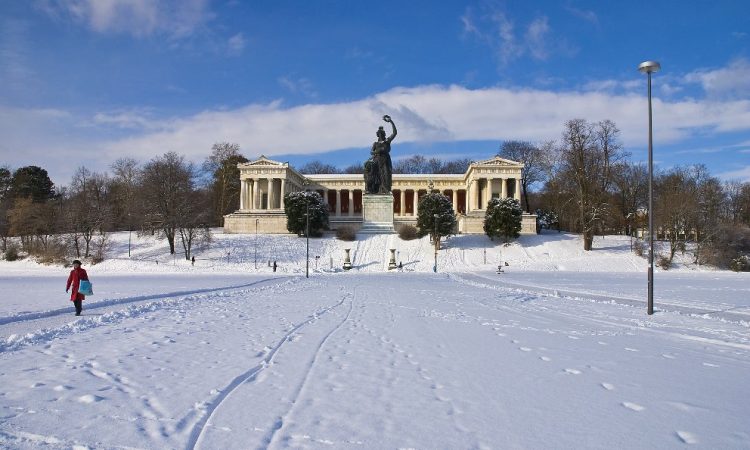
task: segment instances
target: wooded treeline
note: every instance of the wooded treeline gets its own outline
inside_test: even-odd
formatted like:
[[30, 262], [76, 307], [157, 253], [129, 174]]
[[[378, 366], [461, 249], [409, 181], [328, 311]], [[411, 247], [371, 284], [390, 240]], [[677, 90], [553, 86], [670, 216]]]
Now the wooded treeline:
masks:
[[[180, 252], [189, 260], [195, 244], [210, 241], [210, 227], [222, 225], [222, 216], [237, 209], [240, 185], [238, 163], [248, 161], [241, 153], [237, 144], [217, 143], [201, 166], [197, 167], [177, 153], [168, 152], [143, 163], [131, 158], [120, 158], [110, 166], [110, 172], [99, 173], [82, 166], [77, 169], [68, 186], [55, 188], [46, 170], [36, 166], [21, 167], [13, 171], [8, 166], [0, 168], [0, 237], [3, 253], [14, 255], [20, 250], [49, 261], [63, 260], [69, 256], [101, 260], [109, 244], [107, 232], [129, 230], [136, 232], [159, 235], [167, 240], [171, 253]], [[10, 245], [10, 236], [19, 237], [20, 249]]]
[[[107, 246], [107, 232], [131, 230], [143, 233], [157, 233], [167, 239], [173, 254], [179, 250], [189, 259], [194, 244], [210, 239], [209, 227], [222, 226], [222, 217], [236, 210], [239, 203], [240, 183], [237, 163], [248, 162], [237, 144], [223, 142], [213, 145], [210, 154], [199, 167], [170, 151], [143, 163], [126, 157], [115, 161], [108, 172], [95, 172], [83, 166], [78, 169], [67, 186], [55, 187], [42, 167], [30, 166], [18, 168], [0, 167], [0, 238], [3, 252], [8, 256], [10, 236], [18, 236], [22, 251], [52, 260], [66, 257], [101, 258]], [[582, 233], [584, 249], [591, 250], [596, 234], [629, 234], [647, 227], [648, 169], [643, 163], [631, 161], [620, 142], [618, 129], [612, 121], [591, 122], [575, 118], [564, 124], [560, 139], [546, 142], [506, 141], [498, 149], [498, 156], [524, 163], [521, 185], [523, 210], [538, 213], [541, 226]], [[690, 242], [696, 262], [728, 265], [728, 261], [743, 257], [750, 264], [750, 182], [721, 181], [709, 173], [705, 166], [698, 164], [657, 170], [654, 177], [654, 218], [658, 236], [669, 244], [668, 262]], [[394, 162], [394, 173], [464, 173], [471, 162], [468, 158], [450, 161], [416, 155]], [[342, 170], [319, 161], [313, 161], [296, 169], [303, 174], [338, 173], [362, 173], [362, 164], [354, 164]]]

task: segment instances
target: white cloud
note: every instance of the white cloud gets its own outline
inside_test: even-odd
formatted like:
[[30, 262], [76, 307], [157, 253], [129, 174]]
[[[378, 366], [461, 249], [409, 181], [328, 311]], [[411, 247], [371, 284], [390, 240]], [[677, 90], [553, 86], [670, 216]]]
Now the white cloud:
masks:
[[[251, 154], [310, 154], [355, 147], [367, 147], [383, 114], [387, 113], [393, 116], [399, 128], [399, 141], [404, 142], [436, 142], [513, 139], [542, 140], [559, 138], [565, 120], [579, 117], [594, 121], [611, 118], [620, 127], [625, 146], [644, 145], [646, 138], [646, 102], [642, 95], [614, 95], [598, 92], [555, 92], [535, 90], [513, 90], [494, 88], [472, 90], [457, 86], [422, 86], [413, 88], [397, 88], [357, 101], [333, 104], [314, 104], [285, 108], [278, 102], [266, 105], [253, 105], [230, 111], [206, 111], [194, 116], [163, 121], [158, 124], [156, 132], [137, 135], [107, 144], [106, 149], [112, 153], [129, 152], [141, 155], [149, 155], [167, 148], [189, 154], [202, 154], [216, 141], [236, 141]], [[688, 138], [696, 133], [737, 131], [750, 129], [750, 101], [731, 101], [712, 103], [689, 100], [668, 103], [655, 98], [654, 105], [655, 141], [660, 142], [674, 142]]]
[[685, 81], [691, 83], [700, 83], [707, 95], [715, 97], [750, 97], [750, 61], [743, 58], [732, 61], [727, 67], [711, 70], [701, 70], [690, 73], [684, 77]]
[[594, 11], [578, 9], [574, 7], [570, 6], [566, 6], [565, 9], [573, 15], [584, 20], [589, 22], [595, 25], [599, 25], [599, 21], [598, 16]]
[[288, 76], [282, 76], [277, 79], [280, 85], [290, 92], [295, 94], [299, 93], [309, 98], [316, 98], [318, 95], [314, 88], [313, 83], [308, 79], [303, 77], [295, 78]]
[[552, 29], [546, 16], [539, 16], [535, 18], [526, 26], [517, 31], [516, 23], [504, 12], [499, 9], [488, 9], [478, 16], [472, 9], [468, 7], [461, 19], [464, 34], [472, 36], [492, 49], [500, 64], [504, 66], [521, 57], [526, 56], [539, 60], [546, 60], [549, 56], [550, 52], [554, 50], [556, 54], [567, 55], [575, 53], [575, 49], [570, 48], [569, 44], [563, 39], [556, 41], [551, 40]]
[[750, 182], [750, 165], [741, 168], [736, 170], [724, 172], [717, 175], [721, 180], [738, 180], [744, 182]]
[[525, 36], [527, 45], [532, 56], [537, 59], [541, 60], [545, 60], [548, 55], [546, 48], [546, 38], [550, 31], [547, 17], [541, 17], [534, 20], [529, 26]]
[[208, 0], [166, 0], [162, 1], [146, 0], [38, 0], [37, 7], [51, 16], [62, 20], [71, 19], [76, 22], [84, 24], [98, 33], [124, 33], [139, 37], [149, 36], [156, 33], [164, 34], [177, 38], [189, 36], [199, 27], [212, 18], [212, 14], [208, 10]]
[[[594, 121], [611, 119], [619, 126], [624, 146], [645, 147], [647, 136], [647, 106], [645, 95], [602, 91], [554, 91], [534, 89], [507, 89], [499, 88], [469, 89], [459, 86], [432, 85], [392, 89], [369, 97], [347, 102], [327, 104], [315, 103], [286, 108], [281, 101], [264, 104], [253, 104], [237, 109], [212, 109], [188, 116], [154, 119], [155, 112], [146, 110], [101, 112], [88, 117], [80, 117], [64, 111], [49, 109], [27, 110], [0, 107], [0, 152], [5, 163], [15, 166], [32, 163], [71, 173], [80, 164], [79, 155], [92, 163], [101, 161], [100, 171], [122, 154], [145, 160], [172, 150], [199, 162], [216, 141], [238, 142], [247, 155], [315, 154], [351, 148], [361, 149], [364, 158], [384, 114], [391, 114], [398, 127], [398, 142], [424, 144], [440, 142], [521, 140], [540, 141], [559, 138], [565, 121], [576, 117]], [[704, 141], [707, 136], [750, 131], [750, 100], [731, 100], [715, 101], [692, 99], [672, 101], [656, 97], [654, 101], [654, 139], [657, 144], [690, 143], [692, 137], [699, 135]], [[288, 80], [291, 87], [297, 87], [298, 80]]]
[[246, 43], [243, 33], [237, 33], [228, 40], [227, 44], [229, 53], [233, 55], [237, 55], [241, 54], [245, 47]]

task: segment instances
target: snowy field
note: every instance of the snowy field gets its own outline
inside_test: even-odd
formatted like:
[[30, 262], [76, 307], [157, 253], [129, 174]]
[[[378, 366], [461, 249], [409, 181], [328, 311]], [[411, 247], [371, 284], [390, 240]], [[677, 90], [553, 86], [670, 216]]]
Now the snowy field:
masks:
[[[305, 279], [305, 240], [289, 236], [217, 235], [210, 247], [196, 250], [196, 265], [171, 257], [163, 242], [134, 235], [128, 259], [128, 233], [116, 234], [108, 261], [87, 268], [97, 294], [85, 300], [83, 316], [76, 317], [63, 289], [68, 269], [29, 262], [0, 262], [0, 284], [6, 293], [0, 305], [0, 448], [180, 449], [283, 448], [533, 448], [750, 448], [750, 276], [690, 265], [690, 255], [679, 255], [675, 270], [655, 273], [655, 315], [645, 315], [646, 261], [630, 253], [627, 237], [597, 238], [594, 252], [583, 252], [577, 236], [566, 234], [527, 235], [509, 247], [498, 246], [480, 236], [453, 236], [438, 253], [438, 274], [432, 273], [434, 255], [427, 239], [402, 243], [396, 236], [378, 236], [349, 243], [328, 239], [310, 239], [311, 275]], [[396, 248], [405, 271], [387, 273], [388, 248]], [[342, 271], [344, 248], [351, 248], [353, 271]], [[506, 274], [495, 274], [496, 265], [507, 262]], [[267, 262], [277, 261], [278, 271], [273, 273]]]

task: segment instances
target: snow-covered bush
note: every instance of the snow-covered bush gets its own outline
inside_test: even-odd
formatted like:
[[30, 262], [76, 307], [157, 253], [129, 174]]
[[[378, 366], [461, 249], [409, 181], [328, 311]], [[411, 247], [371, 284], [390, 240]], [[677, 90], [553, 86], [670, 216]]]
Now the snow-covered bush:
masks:
[[345, 241], [352, 241], [356, 240], [356, 233], [354, 227], [344, 225], [336, 229], [336, 236], [338, 240]]
[[309, 230], [311, 236], [322, 236], [322, 231], [328, 229], [329, 223], [329, 215], [327, 207], [319, 193], [310, 191], [301, 191], [287, 194], [284, 198], [284, 208], [287, 219], [287, 230], [300, 236], [305, 235], [307, 224], [307, 220], [306, 215], [309, 210]]
[[432, 192], [424, 195], [419, 201], [418, 207], [417, 226], [420, 236], [430, 234], [433, 242], [439, 242], [441, 237], [451, 235], [455, 233], [457, 223], [455, 213], [450, 199], [444, 194], [437, 192]]
[[520, 204], [517, 200], [510, 198], [501, 199], [492, 199], [488, 204], [484, 221], [484, 231], [490, 238], [501, 237], [505, 243], [520, 236], [522, 217], [522, 210]]
[[750, 257], [746, 255], [735, 258], [731, 261], [730, 265], [730, 269], [736, 272], [746, 272], [750, 271]]
[[414, 226], [405, 224], [400, 226], [398, 230], [398, 234], [401, 239], [407, 241], [412, 240], [418, 238], [418, 229]]
[[5, 254], [5, 259], [8, 261], [15, 261], [19, 259], [19, 251], [18, 247], [14, 244], [9, 244], [7, 247]]

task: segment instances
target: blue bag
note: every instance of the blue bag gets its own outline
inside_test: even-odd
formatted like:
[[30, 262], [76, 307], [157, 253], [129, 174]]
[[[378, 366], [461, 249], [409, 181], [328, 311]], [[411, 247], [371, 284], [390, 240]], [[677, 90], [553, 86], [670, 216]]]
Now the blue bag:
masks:
[[93, 295], [92, 284], [90, 281], [86, 280], [80, 280], [79, 286], [78, 293], [85, 295]]

